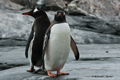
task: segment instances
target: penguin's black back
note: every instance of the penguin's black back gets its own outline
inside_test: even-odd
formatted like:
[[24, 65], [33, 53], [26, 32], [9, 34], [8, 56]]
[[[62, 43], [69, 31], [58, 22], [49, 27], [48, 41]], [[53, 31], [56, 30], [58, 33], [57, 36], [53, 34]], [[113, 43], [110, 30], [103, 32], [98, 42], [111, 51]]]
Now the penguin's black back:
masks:
[[42, 57], [43, 45], [45, 33], [50, 24], [50, 22], [47, 16], [44, 16], [42, 19], [41, 17], [36, 19], [35, 21], [35, 25], [34, 25], [33, 29], [35, 33], [33, 44], [32, 49], [32, 61], [33, 65], [39, 66], [40, 63], [39, 62]]

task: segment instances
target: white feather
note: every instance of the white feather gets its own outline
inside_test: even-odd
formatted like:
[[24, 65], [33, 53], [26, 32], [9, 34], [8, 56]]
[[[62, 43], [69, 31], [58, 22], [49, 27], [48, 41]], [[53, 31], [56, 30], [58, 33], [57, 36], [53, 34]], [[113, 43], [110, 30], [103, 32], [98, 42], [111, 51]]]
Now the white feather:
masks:
[[33, 12], [37, 12], [38, 10], [36, 7]]
[[35, 33], [34, 31], [34, 35], [33, 38], [30, 43], [29, 49], [30, 53], [28, 53], [28, 57], [30, 64], [30, 66], [33, 66], [31, 59], [32, 55], [32, 48], [34, 39]]
[[68, 57], [70, 46], [70, 29], [68, 24], [66, 23], [62, 23], [58, 24], [53, 25], [52, 29], [51, 27], [51, 32], [48, 46], [46, 52], [44, 59], [45, 59], [45, 66], [46, 70], [56, 71], [62, 68], [64, 65]]

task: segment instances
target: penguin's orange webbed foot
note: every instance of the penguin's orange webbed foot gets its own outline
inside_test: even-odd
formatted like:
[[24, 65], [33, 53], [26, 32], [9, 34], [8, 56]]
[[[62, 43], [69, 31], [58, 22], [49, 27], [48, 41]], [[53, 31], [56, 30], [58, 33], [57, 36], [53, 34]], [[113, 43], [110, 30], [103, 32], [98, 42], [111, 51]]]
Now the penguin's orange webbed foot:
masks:
[[26, 71], [28, 72], [34, 72], [35, 70], [32, 66], [31, 68]]
[[35, 70], [30, 69], [28, 69], [27, 72], [34, 72], [36, 70], [34, 69]]
[[51, 71], [47, 71], [49, 76], [52, 77], [56, 77], [56, 74], [52, 74]]
[[59, 71], [61, 70], [58, 70], [57, 73], [59, 75], [69, 75], [69, 73], [63, 73]]

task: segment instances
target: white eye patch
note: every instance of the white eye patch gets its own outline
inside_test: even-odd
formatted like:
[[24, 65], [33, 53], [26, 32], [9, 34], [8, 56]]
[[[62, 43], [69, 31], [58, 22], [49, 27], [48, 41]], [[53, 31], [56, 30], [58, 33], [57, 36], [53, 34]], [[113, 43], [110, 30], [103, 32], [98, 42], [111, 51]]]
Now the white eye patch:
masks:
[[36, 7], [33, 12], [37, 12], [38, 10]]

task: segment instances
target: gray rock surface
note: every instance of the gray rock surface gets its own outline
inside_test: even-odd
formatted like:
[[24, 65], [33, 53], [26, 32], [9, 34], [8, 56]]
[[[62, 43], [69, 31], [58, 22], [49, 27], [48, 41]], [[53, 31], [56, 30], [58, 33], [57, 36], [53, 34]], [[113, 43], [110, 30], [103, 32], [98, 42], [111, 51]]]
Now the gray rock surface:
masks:
[[[27, 72], [25, 71], [30, 68], [29, 63], [30, 62], [26, 59], [25, 58], [24, 53], [25, 47], [0, 47], [0, 69], [1, 69], [1, 65], [3, 67], [5, 67], [5, 69], [3, 70], [0, 70], [0, 77], [1, 80], [102, 80], [119, 80], [120, 78], [120, 62], [120, 55], [119, 51], [120, 47], [119, 44], [93, 44], [91, 45], [77, 45], [79, 49], [80, 55], [80, 59], [77, 61], [75, 61], [74, 56], [71, 50], [70, 53], [70, 54], [68, 59], [65, 65], [62, 70], [62, 72], [69, 72], [69, 75], [61, 76], [60, 76], [56, 78], [52, 78], [48, 77], [49, 76], [44, 73], [35, 74]], [[6, 66], [6, 65], [9, 66], [14, 65], [14, 66], [6, 68]], [[54, 71], [53, 73], [55, 73]]]
[[[119, 30], [118, 28], [117, 30], [118, 25], [113, 25], [117, 23], [113, 23], [115, 22], [111, 23], [109, 22], [101, 19], [94, 16], [73, 16], [67, 15], [66, 17], [69, 24], [71, 28], [71, 33], [77, 43], [120, 43]], [[11, 10], [13, 11], [6, 9], [4, 10], [0, 10], [1, 17], [0, 22], [0, 45], [3, 46], [14, 46], [16, 45], [21, 46], [26, 45], [26, 42], [31, 30], [32, 24], [34, 20], [32, 17], [28, 16], [26, 16], [22, 15], [23, 12], [30, 11], [28, 10], [21, 11]], [[51, 11], [48, 11], [47, 13], [50, 20], [52, 21], [54, 17], [55, 12]], [[4, 14], [5, 13], [7, 14]]]
[[[91, 14], [89, 14], [85, 16], [79, 15], [80, 16], [75, 15], [77, 16], [68, 15], [66, 14], [67, 21], [69, 24], [71, 28], [71, 33], [75, 40], [75, 42], [80, 43], [84, 43], [82, 44], [89, 43], [120, 43], [120, 24], [119, 22], [120, 20], [114, 19], [108, 20], [99, 16]], [[32, 24], [34, 20], [32, 17], [28, 16], [22, 15], [23, 12], [30, 11], [27, 9], [23, 10], [23, 6], [21, 6], [17, 4], [10, 2], [10, 0], [0, 0], [0, 16], [1, 14], [0, 23], [0, 46], [22, 46], [26, 45], [27, 39], [29, 35], [31, 30]], [[51, 21], [54, 19], [55, 11], [47, 11], [48, 16]], [[75, 2], [72, 2], [69, 4], [73, 4]], [[76, 9], [78, 9], [77, 6]], [[21, 1], [23, 0], [19, 0]], [[58, 3], [60, 3], [59, 1]]]
[[[17, 44], [20, 45], [25, 44], [26, 41], [28, 37], [28, 35], [31, 29], [32, 21], [33, 23], [33, 18], [29, 17], [28, 19], [28, 16], [24, 16], [21, 14], [23, 13], [18, 11], [12, 10], [13, 11], [9, 10], [5, 9], [7, 10], [0, 10], [1, 19], [0, 20], [1, 24], [0, 22], [0, 40], [1, 38], [0, 42], [0, 45], [13, 45]], [[23, 43], [20, 43], [21, 42]]]
[[20, 10], [20, 9], [24, 7], [18, 4], [16, 4], [12, 2], [9, 0], [0, 0], [0, 10], [8, 9], [11, 10]]
[[105, 44], [118, 43], [118, 45], [120, 41], [120, 37], [118, 36], [107, 34], [97, 33], [88, 31], [80, 30], [75, 29], [71, 28], [71, 34], [76, 42], [76, 43], [81, 44], [87, 44], [85, 43], [90, 44], [102, 44], [100, 43]]
[[119, 14], [120, 12], [120, 1], [118, 0], [79, 0], [78, 4], [77, 5], [77, 6], [86, 11], [89, 13], [95, 14], [102, 17], [107, 19], [116, 18], [116, 19], [120, 18]]
[[[65, 4], [68, 4], [67, 10], [66, 11], [71, 14], [71, 13], [74, 14], [81, 14], [81, 11], [84, 12], [86, 13], [84, 14], [89, 13], [94, 14], [98, 16], [106, 19], [110, 19], [114, 18], [116, 19], [120, 19], [120, 1], [118, 0], [10, 0], [12, 1], [25, 6], [26, 5], [30, 7], [32, 7], [36, 5], [36, 4], [40, 6], [43, 6], [43, 9], [48, 10], [58, 10], [60, 6], [63, 7], [65, 7]], [[71, 7], [69, 6], [72, 5]]]

